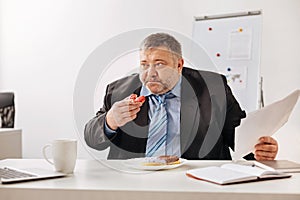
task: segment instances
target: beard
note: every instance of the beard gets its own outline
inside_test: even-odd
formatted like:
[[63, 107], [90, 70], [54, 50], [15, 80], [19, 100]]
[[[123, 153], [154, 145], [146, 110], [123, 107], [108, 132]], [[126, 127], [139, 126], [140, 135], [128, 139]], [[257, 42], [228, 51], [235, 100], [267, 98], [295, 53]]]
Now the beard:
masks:
[[156, 94], [163, 94], [171, 90], [176, 84], [178, 80], [178, 77], [173, 76], [169, 76], [165, 81], [163, 81], [160, 79], [156, 77], [152, 77], [148, 78], [145, 79], [144, 84], [147, 88], [149, 90], [153, 93]]

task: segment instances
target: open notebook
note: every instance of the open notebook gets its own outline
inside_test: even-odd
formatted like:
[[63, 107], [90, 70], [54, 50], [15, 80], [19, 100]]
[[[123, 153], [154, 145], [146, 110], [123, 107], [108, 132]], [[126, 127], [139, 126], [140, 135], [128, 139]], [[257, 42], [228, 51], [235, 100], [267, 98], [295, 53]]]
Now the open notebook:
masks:
[[67, 174], [62, 173], [44, 169], [40, 169], [34, 168], [23, 170], [10, 167], [0, 167], [0, 180], [2, 184], [15, 183], [17, 182], [28, 181], [36, 180], [53, 178], [66, 176]]
[[267, 179], [286, 178], [291, 177], [291, 175], [273, 170], [266, 170], [254, 165], [253, 166], [230, 163], [228, 164], [224, 164], [219, 167], [215, 166], [200, 168], [189, 170], [186, 173], [187, 176], [200, 180], [202, 180], [222, 185], [242, 182], [255, 181]]

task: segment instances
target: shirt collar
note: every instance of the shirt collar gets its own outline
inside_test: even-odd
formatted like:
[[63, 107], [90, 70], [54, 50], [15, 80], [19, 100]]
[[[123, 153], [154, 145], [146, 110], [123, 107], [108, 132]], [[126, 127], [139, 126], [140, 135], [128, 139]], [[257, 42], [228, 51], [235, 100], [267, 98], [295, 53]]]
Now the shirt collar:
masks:
[[[179, 79], [175, 86], [174, 87], [170, 92], [173, 94], [177, 97], [181, 97], [181, 88], [182, 76], [180, 75]], [[150, 96], [152, 94], [151, 91], [148, 90], [144, 84], [141, 89], [140, 96]]]

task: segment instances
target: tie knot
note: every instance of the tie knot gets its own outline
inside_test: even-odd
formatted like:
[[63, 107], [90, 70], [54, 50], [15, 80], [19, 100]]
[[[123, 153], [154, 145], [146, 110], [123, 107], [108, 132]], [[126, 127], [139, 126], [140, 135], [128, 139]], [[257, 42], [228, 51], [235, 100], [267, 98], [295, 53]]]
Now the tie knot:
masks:
[[161, 104], [165, 103], [165, 97], [167, 96], [163, 95], [159, 95], [155, 97], [157, 98], [159, 104]]
[[165, 95], [151, 95], [150, 97], [152, 100], [154, 104], [159, 105], [166, 103], [165, 102]]
[[170, 99], [175, 97], [175, 95], [173, 93], [169, 92], [164, 94], [159, 95], [155, 95], [153, 94], [150, 96], [155, 103], [155, 104], [162, 105], [160, 104], [164, 104], [166, 103], [166, 99]]

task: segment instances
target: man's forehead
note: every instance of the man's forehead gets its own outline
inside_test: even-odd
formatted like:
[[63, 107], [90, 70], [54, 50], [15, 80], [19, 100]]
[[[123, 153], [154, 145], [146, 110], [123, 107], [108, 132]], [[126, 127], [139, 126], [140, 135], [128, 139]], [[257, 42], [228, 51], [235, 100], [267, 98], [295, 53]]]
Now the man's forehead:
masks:
[[140, 53], [149, 54], [153, 53], [153, 52], [168, 53], [172, 53], [172, 51], [170, 51], [167, 47], [161, 46], [159, 47], [151, 47], [146, 49], [142, 49], [140, 52]]
[[173, 55], [172, 51], [171, 51], [165, 47], [151, 47], [153, 48], [144, 49], [140, 51], [140, 55], [141, 57], [145, 57], [159, 55], [169, 56]]

